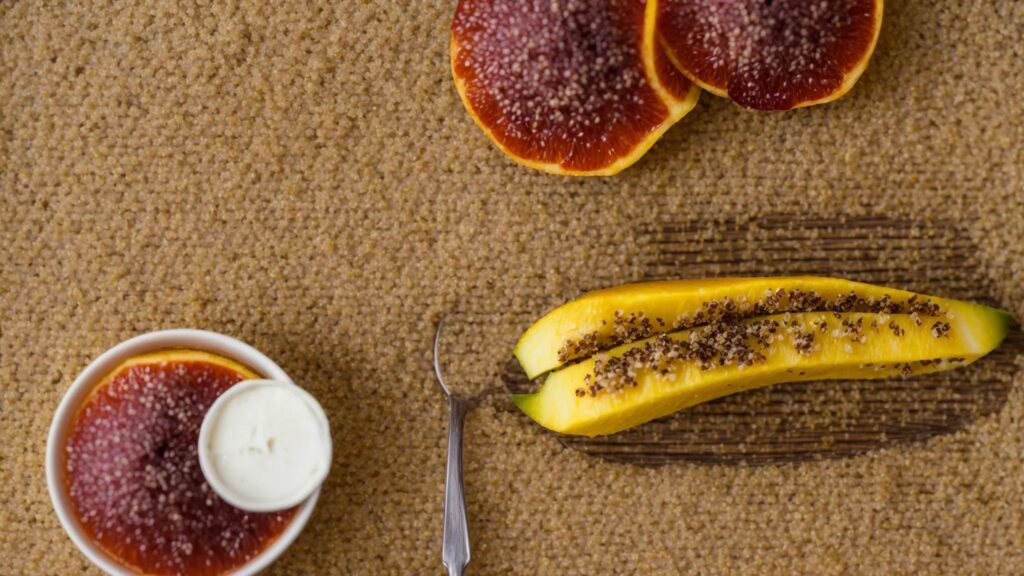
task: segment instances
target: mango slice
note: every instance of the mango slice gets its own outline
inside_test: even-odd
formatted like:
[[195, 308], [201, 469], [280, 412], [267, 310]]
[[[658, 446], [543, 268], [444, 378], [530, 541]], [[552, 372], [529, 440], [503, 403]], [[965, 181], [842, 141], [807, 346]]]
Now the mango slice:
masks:
[[[943, 317], [926, 321], [918, 314], [812, 312], [764, 316], [694, 328], [626, 344], [551, 373], [538, 393], [514, 396], [514, 401], [527, 415], [546, 428], [565, 434], [591, 436], [611, 434], [690, 406], [736, 392], [786, 382], [828, 379], [873, 379], [946, 370], [971, 363], [996, 348], [1008, 332], [1009, 316], [1000, 310], [966, 302], [942, 301]], [[661, 311], [669, 307], [662, 294], [632, 287], [632, 295], [647, 293], [647, 305]], [[891, 297], [902, 296], [902, 292], [885, 290]], [[692, 285], [683, 292], [688, 294], [697, 290]], [[591, 312], [599, 303], [591, 300]], [[622, 290], [612, 293], [624, 297]], [[726, 289], [720, 284], [717, 293]]]
[[836, 278], [806, 276], [800, 277], [731, 278], [680, 280], [630, 284], [592, 292], [552, 310], [529, 328], [519, 340], [514, 353], [529, 378], [533, 379], [568, 362], [589, 356], [598, 351], [658, 334], [676, 331], [720, 320], [787, 312], [809, 312], [818, 311], [912, 313], [925, 320], [948, 311], [955, 314], [965, 306], [969, 309], [976, 305]]

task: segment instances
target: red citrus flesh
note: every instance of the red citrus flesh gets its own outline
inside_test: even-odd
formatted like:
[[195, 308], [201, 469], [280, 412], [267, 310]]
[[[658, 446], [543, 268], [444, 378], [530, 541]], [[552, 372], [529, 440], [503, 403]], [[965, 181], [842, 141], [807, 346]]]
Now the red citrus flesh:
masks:
[[179, 351], [159, 353], [127, 362], [109, 375], [80, 409], [66, 443], [66, 485], [76, 518], [90, 538], [107, 553], [135, 572], [146, 574], [176, 574], [217, 575], [232, 572], [264, 550], [282, 533], [294, 516], [294, 510], [265, 514], [248, 513], [233, 507], [216, 495], [206, 482], [197, 459], [198, 435], [205, 413], [219, 395], [239, 381], [256, 376], [240, 365], [205, 353]]
[[460, 0], [452, 23], [451, 58], [456, 87], [471, 116], [499, 148], [521, 164], [552, 173], [583, 175], [612, 175], [636, 161], [673, 124], [694, 107], [699, 91], [689, 80], [671, 70], [656, 44], [645, 45], [645, 0]]
[[865, 69], [876, 44], [882, 18], [883, 1], [877, 0], [649, 0], [655, 4], [656, 32], [670, 59], [685, 74], [703, 88], [722, 96], [727, 96], [744, 107], [762, 110], [785, 110], [835, 100], [847, 92]]

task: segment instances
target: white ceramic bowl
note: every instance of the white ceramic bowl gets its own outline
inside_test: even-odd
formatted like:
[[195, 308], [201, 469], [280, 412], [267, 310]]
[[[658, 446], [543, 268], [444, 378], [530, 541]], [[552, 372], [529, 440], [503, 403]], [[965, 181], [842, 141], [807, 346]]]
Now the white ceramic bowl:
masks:
[[[168, 349], [191, 349], [209, 352], [234, 360], [252, 369], [264, 378], [292, 383], [291, 379], [276, 363], [254, 348], [234, 338], [208, 331], [189, 329], [174, 329], [143, 334], [118, 344], [98, 357], [82, 371], [65, 394], [55, 414], [49, 432], [46, 454], [46, 474], [50, 496], [59, 520], [74, 543], [94, 564], [112, 576], [135, 576], [132, 572], [93, 543], [80, 526], [73, 512], [65, 486], [64, 449], [69, 428], [79, 408], [98, 381], [126, 360], [137, 355]], [[291, 522], [274, 542], [260, 554], [234, 572], [232, 576], [247, 576], [255, 574], [268, 566], [288, 548], [302, 531], [314, 509], [319, 495], [319, 488], [300, 505]]]

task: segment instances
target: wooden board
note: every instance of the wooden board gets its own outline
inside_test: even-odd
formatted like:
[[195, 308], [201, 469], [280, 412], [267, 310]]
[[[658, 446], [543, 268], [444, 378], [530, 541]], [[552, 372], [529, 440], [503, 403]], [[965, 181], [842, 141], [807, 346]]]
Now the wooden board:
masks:
[[[722, 398], [615, 435], [592, 439], [559, 435], [564, 445], [597, 457], [641, 465], [659, 465], [688, 461], [753, 465], [850, 456], [900, 443], [921, 441], [961, 429], [980, 417], [997, 411], [1004, 404], [1016, 366], [1013, 360], [1024, 348], [1019, 329], [1014, 329], [1005, 344], [990, 356], [963, 370], [912, 378], [874, 381], [829, 381], [786, 384]], [[690, 223], [662, 222], [639, 229], [645, 280], [747, 275], [761, 276], [802, 274], [833, 275], [933, 294], [996, 304], [984, 275], [972, 258], [976, 251], [970, 239], [950, 222], [923, 222], [886, 218], [853, 218], [842, 221], [802, 219], [779, 214], [746, 222]], [[501, 372], [507, 391], [523, 391], [533, 388], [513, 359]]]

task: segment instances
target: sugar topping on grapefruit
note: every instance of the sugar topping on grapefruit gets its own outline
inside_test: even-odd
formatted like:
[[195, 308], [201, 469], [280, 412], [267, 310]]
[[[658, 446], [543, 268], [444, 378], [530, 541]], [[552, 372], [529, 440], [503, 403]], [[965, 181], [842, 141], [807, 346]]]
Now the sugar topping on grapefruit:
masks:
[[648, 33], [655, 33], [675, 66], [704, 89], [729, 98], [747, 108], [763, 110], [784, 110], [833, 101], [849, 91], [866, 68], [877, 41], [882, 19], [884, 0], [649, 0], [657, 24], [648, 27]]
[[460, 0], [452, 25], [450, 52], [455, 86], [471, 116], [497, 146], [518, 163], [550, 173], [578, 175], [612, 175], [633, 164], [671, 126], [695, 106], [699, 91], [686, 77], [673, 70], [652, 34], [645, 34], [645, 27], [654, 23], [645, 17], [649, 8], [643, 0]]

